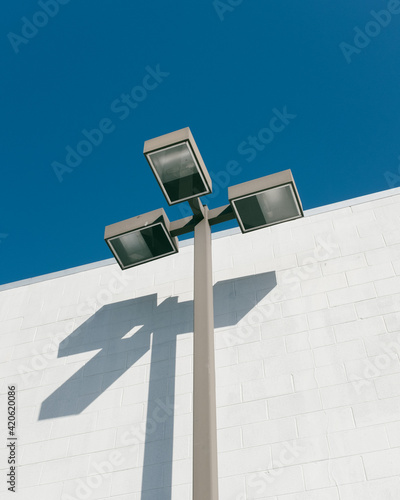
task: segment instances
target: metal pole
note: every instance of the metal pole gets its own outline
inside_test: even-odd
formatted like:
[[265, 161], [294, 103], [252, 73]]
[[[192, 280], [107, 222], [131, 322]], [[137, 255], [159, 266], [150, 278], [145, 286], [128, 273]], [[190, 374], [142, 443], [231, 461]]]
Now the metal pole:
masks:
[[216, 425], [216, 399], [215, 376], [213, 299], [212, 275], [211, 231], [208, 216], [208, 210], [205, 206], [204, 218], [195, 226], [194, 237], [194, 374], [193, 397], [193, 500], [218, 500], [217, 430]]

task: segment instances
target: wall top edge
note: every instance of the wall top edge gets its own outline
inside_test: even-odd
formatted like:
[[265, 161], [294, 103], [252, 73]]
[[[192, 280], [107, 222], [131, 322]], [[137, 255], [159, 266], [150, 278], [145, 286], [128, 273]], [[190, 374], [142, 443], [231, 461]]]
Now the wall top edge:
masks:
[[[114, 258], [108, 259], [75, 267], [43, 275], [1, 285], [0, 286], [0, 292], [11, 289], [58, 278], [87, 271], [98, 268], [113, 265], [117, 265]], [[323, 206], [310, 209], [304, 211], [304, 217], [309, 217], [328, 212], [356, 205], [370, 202], [389, 197], [395, 196], [400, 194], [400, 187], [378, 192]], [[217, 239], [241, 233], [239, 226], [236, 228], [220, 231], [212, 234], [212, 239]], [[179, 242], [179, 248], [193, 245], [193, 238]]]

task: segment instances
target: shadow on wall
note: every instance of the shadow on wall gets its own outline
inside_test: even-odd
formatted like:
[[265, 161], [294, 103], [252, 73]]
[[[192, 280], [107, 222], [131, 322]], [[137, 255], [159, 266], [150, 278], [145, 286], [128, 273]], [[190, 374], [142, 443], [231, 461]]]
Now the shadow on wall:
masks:
[[[39, 416], [40, 420], [80, 414], [143, 356], [151, 351], [149, 387], [146, 424], [149, 424], [159, 405], [159, 400], [168, 397], [169, 405], [173, 405], [175, 397], [175, 382], [176, 344], [178, 335], [193, 332], [193, 301], [179, 302], [177, 297], [169, 297], [157, 306], [157, 293], [147, 296], [110, 304], [104, 306], [60, 343], [58, 357], [64, 357], [94, 350], [101, 350], [42, 403]], [[233, 326], [256, 306], [276, 285], [276, 276], [273, 271], [219, 282], [214, 285], [214, 312], [215, 328]], [[159, 424], [156, 433], [146, 433], [142, 487], [142, 499], [147, 498], [145, 492], [155, 488], [154, 479], [154, 445], [157, 445], [157, 458], [163, 465], [163, 485], [157, 493], [158, 500], [169, 500], [171, 496], [173, 438], [174, 415], [170, 411], [164, 422]]]

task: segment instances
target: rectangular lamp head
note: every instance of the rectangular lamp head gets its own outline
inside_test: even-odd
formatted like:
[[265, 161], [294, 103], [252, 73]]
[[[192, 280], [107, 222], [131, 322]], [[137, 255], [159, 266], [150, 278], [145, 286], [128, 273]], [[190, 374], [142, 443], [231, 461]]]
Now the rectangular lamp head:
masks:
[[178, 252], [178, 239], [169, 235], [170, 223], [163, 209], [159, 209], [148, 213], [107, 226], [106, 225], [104, 238], [106, 242], [121, 268], [123, 270]]
[[169, 205], [174, 204], [211, 193], [212, 187], [211, 179], [189, 128], [189, 127], [146, 141], [144, 145], [144, 154], [162, 190]]
[[298, 218], [304, 216], [300, 198], [290, 169], [237, 185], [228, 188], [228, 197], [234, 211], [242, 232], [244, 233]]

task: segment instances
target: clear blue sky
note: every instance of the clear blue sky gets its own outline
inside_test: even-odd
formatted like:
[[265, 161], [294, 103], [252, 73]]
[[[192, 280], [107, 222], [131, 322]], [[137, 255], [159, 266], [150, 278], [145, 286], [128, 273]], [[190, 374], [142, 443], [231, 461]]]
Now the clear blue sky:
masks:
[[[0, 283], [7, 283], [112, 257], [103, 239], [104, 226], [164, 206], [171, 220], [182, 216], [178, 207], [169, 208], [142, 154], [144, 141], [189, 125], [210, 172], [221, 176], [230, 160], [238, 161], [239, 174], [229, 176], [231, 185], [289, 168], [292, 169], [305, 209], [400, 186], [400, 176], [388, 181], [387, 171], [398, 176], [400, 127], [400, 3], [394, 0], [333, 1], [257, 0], [229, 1], [191, 0], [133, 2], [128, 0], [38, 1], [4, 2], [0, 22], [1, 88], [1, 110]], [[67, 145], [74, 149], [85, 138], [83, 132], [99, 128], [100, 121], [108, 133], [92, 147], [92, 152], [73, 168], [66, 165]], [[282, 126], [271, 136], [266, 129], [277, 112], [289, 114]], [[207, 201], [211, 208], [227, 203], [227, 189]], [[399, 13], [379, 14], [381, 27], [370, 12], [389, 8]], [[71, 169], [56, 176], [53, 166], [55, 161]], [[122, 96], [133, 92], [130, 109]], [[260, 134], [266, 143], [250, 144]], [[47, 19], [41, 13], [44, 8], [51, 12]]]

